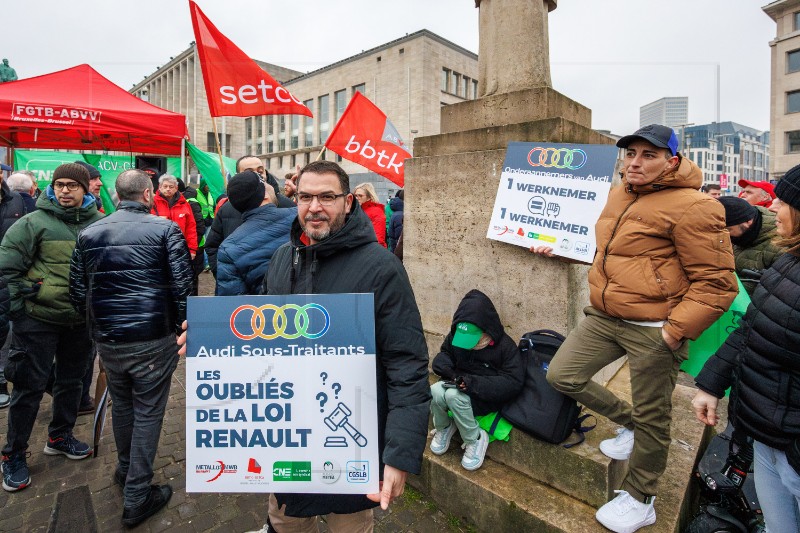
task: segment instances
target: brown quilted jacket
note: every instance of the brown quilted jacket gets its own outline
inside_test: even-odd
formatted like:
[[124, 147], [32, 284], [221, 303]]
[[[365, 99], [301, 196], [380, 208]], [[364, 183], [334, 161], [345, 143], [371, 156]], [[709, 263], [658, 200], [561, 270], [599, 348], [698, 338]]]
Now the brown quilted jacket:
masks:
[[591, 305], [614, 317], [638, 321], [668, 321], [664, 328], [675, 339], [695, 339], [728, 309], [737, 293], [732, 248], [721, 203], [697, 190], [702, 182], [702, 171], [691, 161], [682, 157], [677, 170], [643, 186], [630, 186], [623, 175], [623, 184], [611, 190], [607, 203], [596, 224], [597, 251], [589, 276]]

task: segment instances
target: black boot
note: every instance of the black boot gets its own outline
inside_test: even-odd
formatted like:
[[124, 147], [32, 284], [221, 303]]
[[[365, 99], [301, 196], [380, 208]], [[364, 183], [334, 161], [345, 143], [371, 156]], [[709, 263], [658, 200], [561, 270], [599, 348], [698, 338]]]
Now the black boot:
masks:
[[172, 489], [170, 485], [167, 484], [163, 485], [152, 485], [148, 496], [144, 503], [135, 508], [131, 508], [125, 507], [123, 511], [122, 520], [123, 525], [130, 528], [137, 526], [166, 506], [172, 495]]

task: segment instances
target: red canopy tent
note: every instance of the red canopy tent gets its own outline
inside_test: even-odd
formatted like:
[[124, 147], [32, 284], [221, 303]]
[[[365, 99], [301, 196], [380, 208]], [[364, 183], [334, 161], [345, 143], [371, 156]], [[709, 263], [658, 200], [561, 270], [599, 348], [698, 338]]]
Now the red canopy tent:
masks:
[[182, 139], [189, 137], [184, 115], [165, 110], [141, 100], [108, 80], [88, 65], [84, 64], [69, 69], [22, 80], [0, 84], [0, 145], [18, 148], [100, 150], [175, 155], [181, 153]]

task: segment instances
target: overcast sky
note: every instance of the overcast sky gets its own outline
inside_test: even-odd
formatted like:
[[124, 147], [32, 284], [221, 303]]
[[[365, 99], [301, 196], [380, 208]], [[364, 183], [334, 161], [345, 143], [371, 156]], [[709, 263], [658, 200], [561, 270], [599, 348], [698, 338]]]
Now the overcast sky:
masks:
[[[593, 109], [593, 127], [622, 134], [638, 128], [639, 106], [665, 96], [689, 96], [689, 121], [699, 124], [716, 120], [716, 65], [720, 64], [720, 120], [738, 122], [764, 131], [769, 128], [770, 41], [775, 37], [775, 24], [760, 8], [770, 0], [559, 0], [559, 7], [550, 16], [550, 51], [554, 89]], [[478, 13], [473, 0], [198, 0], [198, 5], [221, 31], [252, 57], [302, 71], [313, 70], [424, 28], [478, 53]], [[194, 40], [187, 0], [15, 0], [3, 1], [0, 55], [8, 58], [21, 79], [87, 63], [126, 90], [183, 50]]]

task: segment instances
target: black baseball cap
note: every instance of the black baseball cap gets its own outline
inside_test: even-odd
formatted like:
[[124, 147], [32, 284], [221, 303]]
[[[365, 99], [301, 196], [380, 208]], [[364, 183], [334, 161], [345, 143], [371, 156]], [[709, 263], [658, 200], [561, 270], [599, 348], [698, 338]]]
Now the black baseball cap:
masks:
[[677, 154], [678, 148], [678, 139], [674, 131], [670, 128], [666, 126], [656, 124], [652, 124], [641, 128], [631, 135], [624, 136], [616, 142], [616, 146], [622, 148], [626, 148], [634, 141], [638, 139], [642, 139], [658, 147], [668, 149], [673, 156]]

